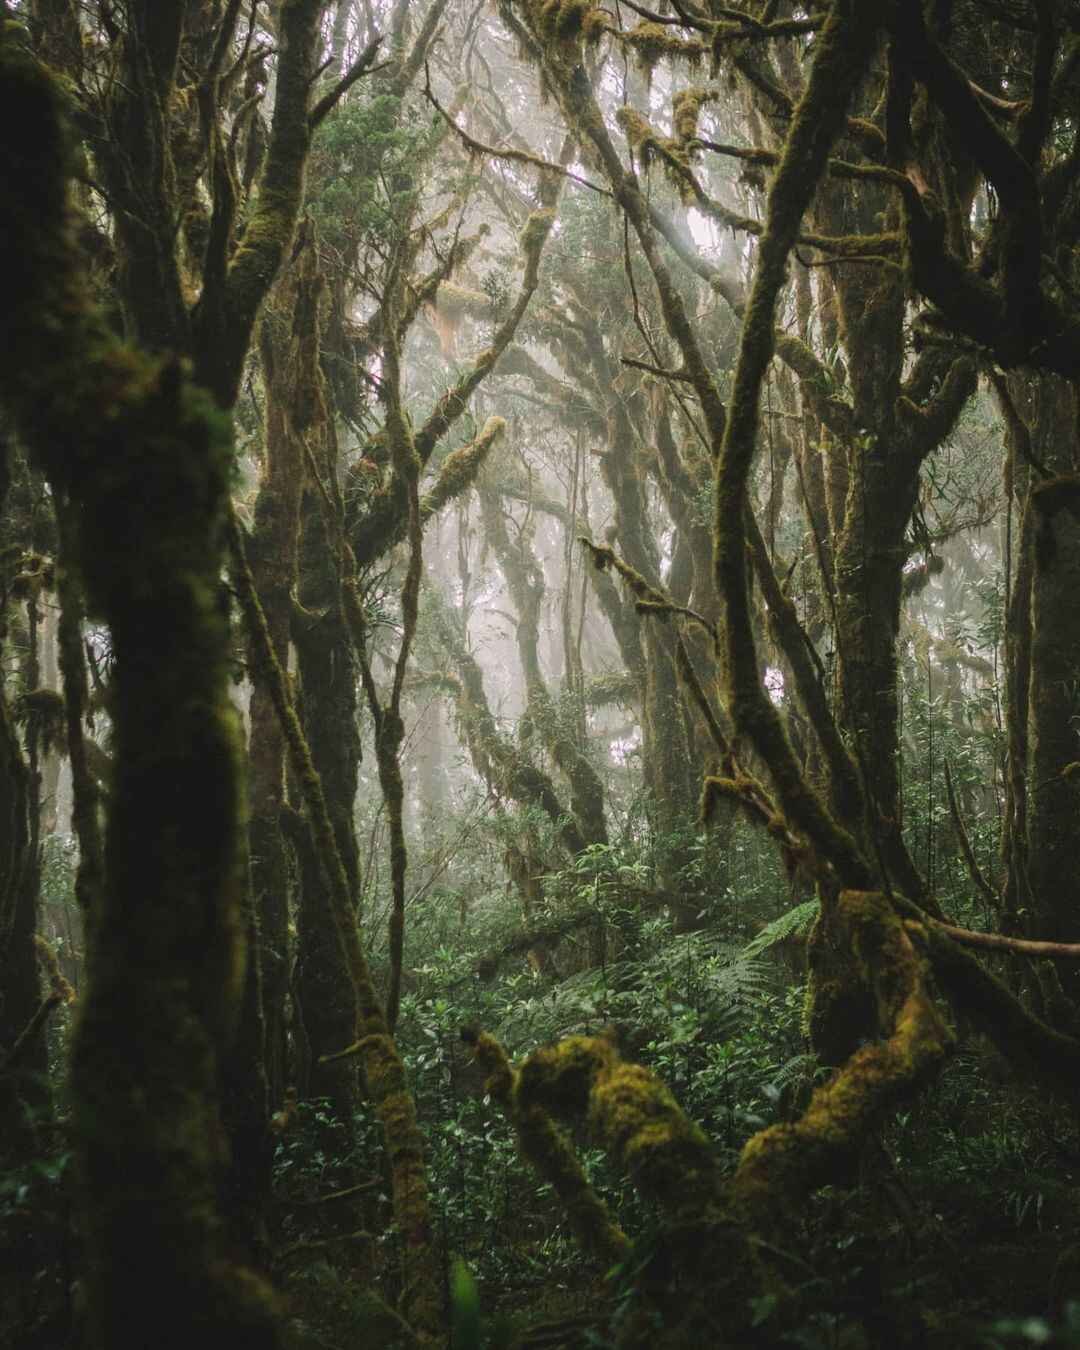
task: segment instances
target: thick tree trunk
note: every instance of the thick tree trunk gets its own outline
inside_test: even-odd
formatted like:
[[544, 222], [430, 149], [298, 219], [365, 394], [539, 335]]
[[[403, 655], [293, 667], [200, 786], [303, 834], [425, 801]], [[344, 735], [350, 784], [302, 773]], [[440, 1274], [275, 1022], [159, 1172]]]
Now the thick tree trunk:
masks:
[[889, 465], [896, 452], [890, 445], [875, 446], [852, 454], [847, 514], [837, 550], [835, 568], [838, 669], [837, 703], [856, 740], [856, 751], [873, 816], [868, 824], [878, 838], [883, 864], [893, 885], [918, 897], [924, 888], [912, 869], [901, 835], [897, 652], [903, 567], [906, 560], [905, 534], [918, 482], [918, 469], [901, 477]]
[[70, 498], [81, 525], [71, 561], [85, 581], [89, 609], [112, 631], [115, 754], [103, 884], [88, 932], [86, 976], [72, 1058], [72, 1129], [81, 1184], [80, 1207], [86, 1254], [86, 1345], [132, 1350], [150, 1337], [168, 1350], [199, 1344], [275, 1345], [278, 1320], [266, 1289], [227, 1258], [217, 1196], [224, 1141], [217, 1107], [220, 1061], [234, 1025], [244, 961], [238, 840], [241, 820], [237, 720], [229, 699], [228, 630], [220, 587], [223, 535], [232, 452], [228, 419], [188, 382], [176, 360], [155, 361], [119, 346], [85, 295], [68, 229], [64, 140], [54, 85], [5, 28], [0, 42], [0, 177], [13, 188], [0, 202], [0, 257], [4, 262], [0, 344], [11, 357], [0, 369], [0, 393], [58, 495]]
[[[1027, 508], [1031, 515], [1030, 667], [1027, 706], [1026, 864], [1036, 936], [1069, 943], [1080, 939], [1080, 907], [1066, 878], [1080, 877], [1080, 829], [1076, 828], [1080, 803], [1080, 606], [1080, 480], [1077, 470], [1080, 389], [1055, 376], [1043, 376], [1031, 390], [1031, 438], [1034, 455], [1057, 475], [1033, 485]], [[1080, 974], [1064, 971], [1067, 992], [1075, 999], [1080, 995]]]

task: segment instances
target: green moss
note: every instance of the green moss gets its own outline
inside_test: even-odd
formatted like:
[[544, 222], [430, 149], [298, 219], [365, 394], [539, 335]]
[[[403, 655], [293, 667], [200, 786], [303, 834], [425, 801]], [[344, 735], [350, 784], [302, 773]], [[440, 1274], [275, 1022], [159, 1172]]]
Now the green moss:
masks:
[[46, 687], [23, 692], [15, 701], [12, 710], [12, 716], [15, 723], [34, 730], [41, 753], [46, 754], [55, 749], [62, 755], [66, 752], [65, 730], [66, 726], [66, 709], [63, 695]]
[[620, 41], [631, 50], [641, 68], [650, 74], [662, 59], [684, 60], [693, 65], [698, 64], [709, 50], [704, 42], [697, 38], [681, 38], [675, 34], [670, 26], [648, 21], [642, 21], [623, 34]]
[[607, 15], [592, 5], [590, 0], [533, 0], [532, 7], [539, 29], [550, 38], [564, 45], [572, 44], [580, 37], [593, 42], [610, 28], [610, 21]]
[[555, 1046], [542, 1048], [531, 1053], [519, 1070], [516, 1094], [519, 1102], [525, 1104], [541, 1104], [559, 1114], [585, 1115], [594, 1078], [609, 1068], [617, 1058], [614, 1046], [604, 1039], [577, 1036], [566, 1038]]
[[527, 259], [533, 258], [543, 246], [547, 239], [555, 222], [555, 211], [551, 209], [535, 210], [530, 214], [522, 231], [519, 242], [523, 253]]
[[502, 1046], [487, 1033], [465, 1030], [461, 1035], [472, 1047], [477, 1059], [489, 1073], [485, 1088], [510, 1118], [523, 1153], [540, 1175], [552, 1185], [583, 1248], [609, 1266], [627, 1260], [631, 1249], [627, 1237], [611, 1217], [606, 1205], [588, 1181], [569, 1139], [541, 1105], [523, 1103], [519, 1090], [520, 1077], [512, 1067]]
[[700, 1129], [685, 1115], [661, 1080], [641, 1066], [622, 1062], [613, 1044], [605, 1038], [570, 1037], [555, 1045], [533, 1052], [520, 1067], [515, 1094], [518, 1108], [540, 1106], [559, 1116], [586, 1116], [600, 1140], [625, 1169], [638, 1186], [675, 1218], [700, 1215], [719, 1199], [719, 1178], [710, 1144]]
[[608, 16], [602, 9], [592, 7], [583, 19], [581, 30], [583, 40], [587, 43], [596, 43], [606, 33], [614, 31]]
[[726, 800], [743, 800], [749, 780], [744, 783], [732, 778], [710, 775], [704, 780], [699, 811], [699, 816], [704, 826], [708, 827], [714, 820], [721, 803]]
[[688, 87], [681, 90], [675, 95], [672, 105], [672, 124], [674, 139], [683, 145], [695, 138], [701, 109], [708, 97], [708, 91], [701, 87]]
[[437, 288], [434, 303], [440, 312], [451, 318], [466, 316], [481, 318], [487, 317], [491, 310], [491, 298], [483, 292], [460, 286], [448, 281], [440, 281]]
[[881, 1040], [865, 1045], [850, 1056], [829, 1083], [816, 1090], [803, 1117], [796, 1124], [771, 1127], [750, 1139], [743, 1151], [732, 1189], [737, 1208], [746, 1223], [765, 1234], [771, 1233], [796, 1209], [811, 1190], [827, 1182], [845, 1180], [867, 1132], [885, 1111], [916, 1089], [942, 1064], [954, 1037], [934, 1004], [928, 966], [911, 939], [920, 936], [903, 922], [886, 896], [876, 892], [844, 891], [831, 909], [836, 940], [855, 951], [860, 977], [874, 993]]
[[646, 118], [628, 105], [624, 105], [616, 111], [616, 119], [626, 135], [628, 142], [646, 167], [657, 160], [662, 166], [672, 186], [686, 202], [692, 202], [700, 196], [690, 169], [688, 142], [680, 138], [670, 139], [659, 136]]
[[616, 121], [623, 131], [629, 145], [632, 150], [647, 157], [648, 147], [658, 145], [659, 139], [647, 118], [631, 105], [627, 104], [619, 107], [616, 111]]
[[719, 1178], [711, 1145], [701, 1129], [685, 1115], [661, 1080], [640, 1065], [615, 1062], [598, 1076], [591, 1095], [589, 1118], [597, 1134], [625, 1168], [632, 1181], [675, 1220], [699, 1218], [719, 1197]]
[[585, 704], [591, 708], [599, 708], [614, 704], [634, 704], [640, 699], [640, 686], [632, 672], [622, 671], [588, 677], [586, 681], [584, 691]]
[[504, 1049], [498, 1041], [487, 1033], [462, 1029], [462, 1039], [471, 1047], [476, 1058], [488, 1075], [485, 1084], [485, 1090], [504, 1108], [510, 1108], [514, 1082], [514, 1072]]

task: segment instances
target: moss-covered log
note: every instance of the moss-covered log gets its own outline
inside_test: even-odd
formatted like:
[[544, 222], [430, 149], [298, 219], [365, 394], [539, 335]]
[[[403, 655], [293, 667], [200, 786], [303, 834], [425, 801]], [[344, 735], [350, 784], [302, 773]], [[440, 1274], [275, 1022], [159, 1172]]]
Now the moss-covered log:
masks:
[[816, 1091], [800, 1121], [770, 1127], [755, 1136], [745, 1145], [732, 1187], [738, 1216], [756, 1233], [773, 1235], [814, 1189], [830, 1182], [842, 1182], [847, 1176], [871, 1127], [888, 1109], [919, 1088], [942, 1064], [953, 1042], [952, 1032], [937, 1008], [927, 962], [916, 946], [921, 930], [911, 931], [882, 893], [842, 891], [827, 917], [831, 938], [853, 951], [862, 983], [871, 991], [876, 1007], [879, 1039], [856, 1050], [830, 1081]]
[[721, 1178], [710, 1144], [701, 1129], [688, 1119], [662, 1082], [642, 1066], [622, 1061], [612, 1041], [602, 1037], [570, 1037], [555, 1046], [536, 1050], [523, 1061], [517, 1076], [514, 1095], [517, 1108], [541, 1107], [561, 1119], [588, 1118], [600, 1140], [644, 1194], [657, 1203], [673, 1221], [698, 1219], [720, 1200]]
[[[620, 1327], [618, 1345], [628, 1347], [745, 1344], [747, 1291], [754, 1287], [755, 1273], [743, 1230], [733, 1222], [729, 1192], [707, 1136], [683, 1111], [662, 1081], [644, 1067], [624, 1061], [607, 1037], [571, 1037], [530, 1054], [512, 1074], [511, 1116], [528, 1153], [522, 1129], [540, 1125], [547, 1116], [557, 1121], [587, 1121], [591, 1134], [661, 1215], [662, 1227], [650, 1257], [641, 1261], [635, 1272], [639, 1301]], [[549, 1125], [542, 1123], [543, 1132], [532, 1144], [541, 1155], [538, 1167], [544, 1175], [558, 1152], [549, 1150]]]
[[584, 1250], [610, 1266], [625, 1261], [631, 1254], [630, 1242], [588, 1180], [569, 1139], [542, 1105], [523, 1101], [518, 1091], [520, 1074], [510, 1063], [502, 1046], [487, 1033], [463, 1030], [463, 1037], [472, 1047], [478, 1061], [488, 1073], [485, 1089], [508, 1116], [523, 1154], [541, 1176], [552, 1186], [574, 1232]]

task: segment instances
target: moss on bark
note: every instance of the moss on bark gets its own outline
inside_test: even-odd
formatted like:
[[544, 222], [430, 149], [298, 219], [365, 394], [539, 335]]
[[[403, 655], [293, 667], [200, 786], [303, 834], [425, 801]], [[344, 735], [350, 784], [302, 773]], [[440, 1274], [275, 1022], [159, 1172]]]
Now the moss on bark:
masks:
[[219, 1063], [234, 1021], [244, 961], [241, 916], [239, 742], [228, 690], [227, 625], [219, 582], [232, 446], [228, 422], [174, 360], [157, 360], [118, 344], [87, 297], [72, 241], [66, 194], [67, 145], [54, 84], [4, 29], [0, 42], [0, 174], [12, 188], [0, 207], [0, 245], [7, 303], [0, 318], [0, 337], [11, 358], [0, 373], [0, 394], [51, 483], [77, 507], [71, 561], [81, 572], [91, 613], [109, 624], [113, 644], [115, 761], [105, 852], [105, 878], [94, 923], [72, 1061], [73, 1118], [86, 1244], [88, 1343], [116, 1350], [143, 1344], [150, 1321], [163, 1347], [232, 1340], [251, 1347], [277, 1344], [277, 1313], [269, 1290], [227, 1258], [216, 1198], [224, 1145], [217, 1105]]
[[237, 529], [232, 537], [239, 596], [259, 664], [259, 674], [271, 691], [288, 747], [290, 760], [307, 812], [311, 843], [324, 871], [333, 924], [345, 961], [356, 1002], [355, 1040], [339, 1052], [340, 1058], [359, 1057], [376, 1114], [382, 1125], [390, 1161], [393, 1210], [403, 1241], [403, 1275], [402, 1310], [421, 1341], [431, 1343], [441, 1337], [444, 1317], [442, 1289], [431, 1226], [423, 1144], [403, 1067], [372, 978], [356, 922], [353, 897], [325, 794], [293, 702], [286, 676], [275, 653]]
[[502, 1046], [488, 1033], [462, 1032], [488, 1076], [485, 1087], [508, 1117], [515, 1131], [522, 1153], [554, 1190], [576, 1236], [585, 1250], [610, 1266], [625, 1261], [631, 1254], [630, 1242], [588, 1180], [568, 1138], [545, 1108], [522, 1099], [519, 1093], [520, 1074], [510, 1063]]
[[941, 1066], [954, 1038], [937, 1008], [927, 962], [916, 948], [924, 930], [903, 920], [881, 893], [844, 891], [831, 908], [830, 923], [853, 952], [863, 982], [875, 1000], [879, 1039], [856, 1050], [829, 1082], [815, 1092], [803, 1117], [795, 1123], [773, 1126], [754, 1136], [745, 1146], [733, 1183], [733, 1197], [739, 1215], [754, 1231], [766, 1236], [775, 1233], [814, 1188], [845, 1178], [871, 1125], [890, 1107], [914, 1091]]

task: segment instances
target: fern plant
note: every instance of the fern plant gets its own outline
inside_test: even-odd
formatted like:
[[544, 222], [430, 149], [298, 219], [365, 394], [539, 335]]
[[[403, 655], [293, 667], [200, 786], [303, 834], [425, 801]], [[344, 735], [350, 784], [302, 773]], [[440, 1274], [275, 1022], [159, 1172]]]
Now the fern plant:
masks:
[[789, 940], [807, 935], [820, 910], [817, 898], [795, 906], [766, 925], [741, 951], [741, 957], [745, 960], [752, 959]]

